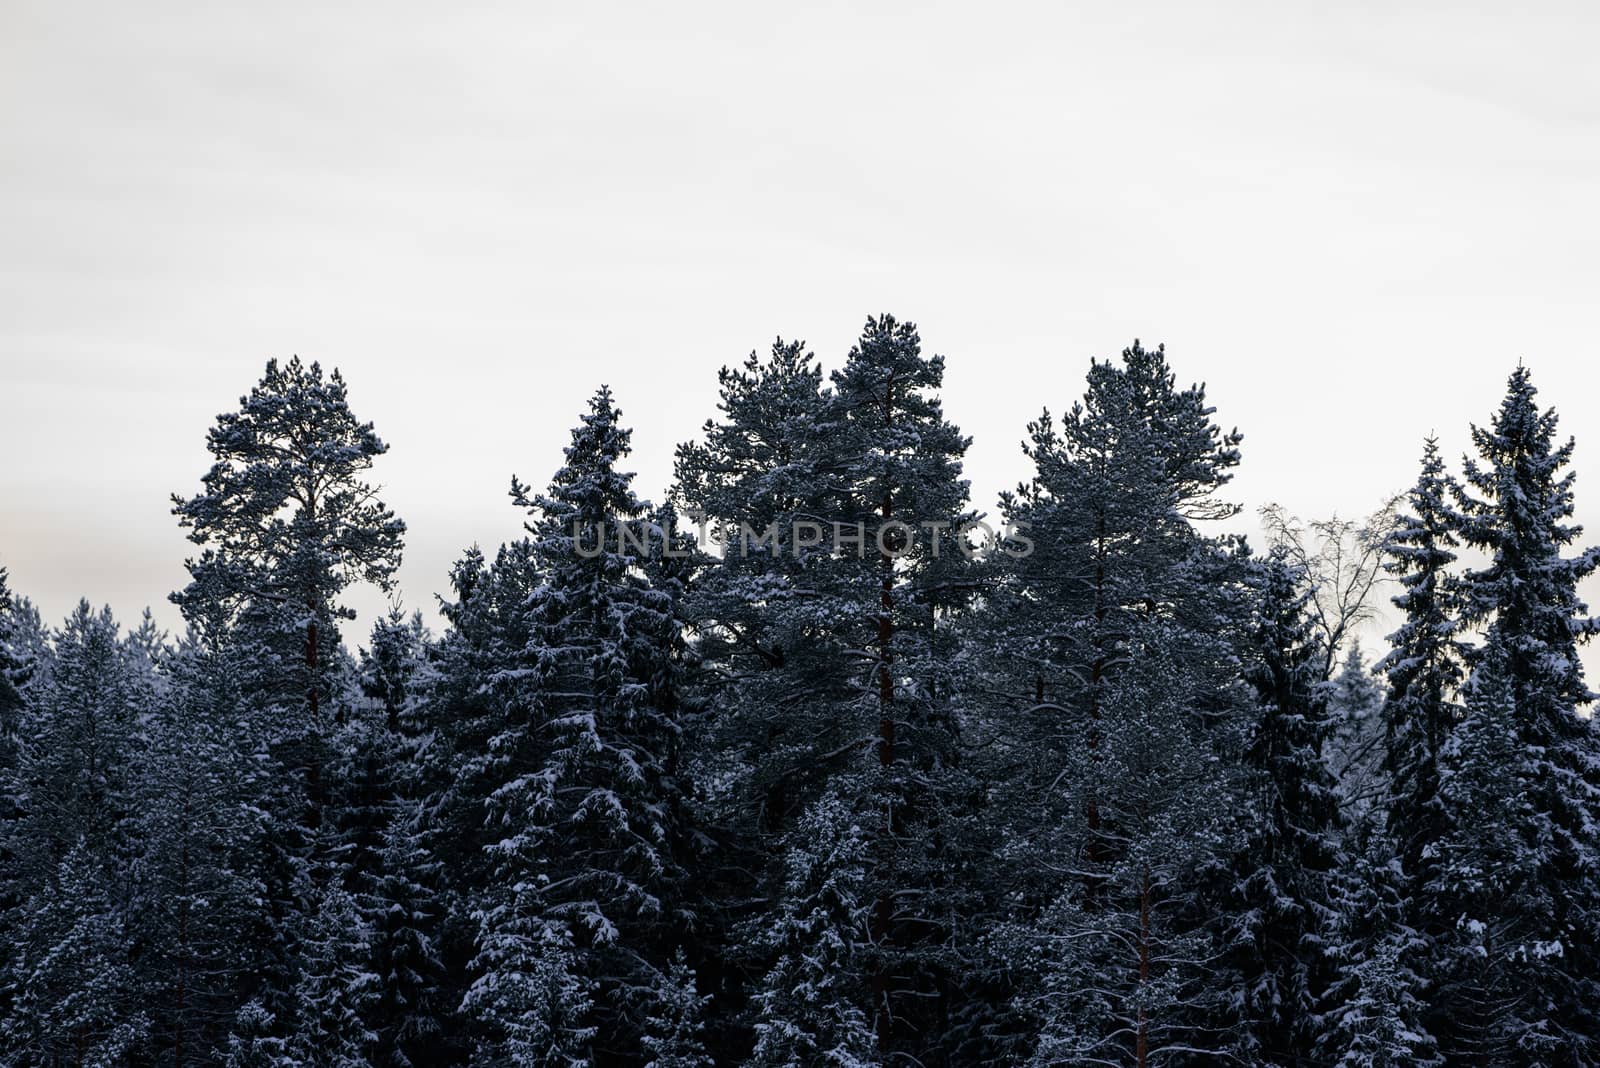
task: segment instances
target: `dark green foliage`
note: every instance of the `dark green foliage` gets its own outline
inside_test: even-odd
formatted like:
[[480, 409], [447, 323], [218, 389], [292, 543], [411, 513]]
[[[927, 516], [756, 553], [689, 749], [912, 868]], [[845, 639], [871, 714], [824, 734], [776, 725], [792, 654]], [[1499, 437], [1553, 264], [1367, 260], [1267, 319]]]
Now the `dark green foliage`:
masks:
[[[595, 394], [544, 494], [512, 481], [528, 535], [455, 565], [438, 637], [395, 605], [353, 657], [338, 633], [355, 582], [392, 592], [403, 530], [368, 479], [384, 443], [351, 413], [344, 381], [314, 364], [277, 363], [208, 436], [214, 467], [175, 511], [197, 545], [176, 643], [146, 618], [127, 634], [85, 602], [52, 632], [0, 574], [0, 1060], [11, 1066], [643, 1068], [1039, 1065], [1593, 1066], [1600, 1053], [1600, 763], [1579, 647], [1597, 628], [1577, 590], [1600, 566], [1600, 549], [1574, 551], [1572, 451], [1520, 367], [1457, 484], [1432, 441], [1383, 552], [1404, 618], [1373, 672], [1349, 640], [1370, 570], [1300, 549], [1280, 511], [1267, 556], [1216, 530], [1242, 438], [1218, 426], [1203, 386], [1182, 388], [1159, 347], [1091, 363], [1082, 401], [1028, 426], [1029, 480], [1001, 499], [1006, 534], [982, 538], [961, 469], [968, 443], [941, 407], [944, 368], [910, 323], [872, 317], [837, 372], [791, 341], [721, 373], [720, 414], [678, 452], [670, 507], [651, 507], [624, 468], [631, 438], [607, 388]], [[683, 532], [702, 525], [715, 542], [697, 550]]]

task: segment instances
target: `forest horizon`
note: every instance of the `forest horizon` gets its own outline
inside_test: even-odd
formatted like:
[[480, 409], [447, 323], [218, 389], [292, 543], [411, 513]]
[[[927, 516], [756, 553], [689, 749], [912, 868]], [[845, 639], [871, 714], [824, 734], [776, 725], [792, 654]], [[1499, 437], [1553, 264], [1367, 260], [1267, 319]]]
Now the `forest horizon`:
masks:
[[[872, 315], [837, 370], [784, 338], [717, 373], [718, 406], [673, 454], [670, 488], [653, 502], [635, 490], [628, 417], [607, 385], [593, 392], [548, 483], [507, 482], [525, 533], [498, 545], [461, 545], [431, 626], [397, 581], [409, 530], [381, 492], [389, 441], [360, 414], [360, 385], [314, 361], [274, 359], [205, 436], [212, 466], [170, 501], [190, 544], [177, 633], [82, 604], [58, 624], [0, 567], [0, 1055], [14, 1065], [447, 1066], [687, 1068], [918, 1065], [1600, 1065], [1600, 746], [1582, 654], [1597, 623], [1578, 588], [1600, 565], [1575, 521], [1574, 441], [1521, 362], [1483, 406], [1459, 463], [1419, 426], [1410, 488], [1376, 487], [1371, 515], [1299, 517], [1268, 504], [1249, 538], [1228, 492], [1249, 440], [1160, 345], [1088, 361], [1081, 394], [1022, 427], [1024, 469], [992, 513], [974, 503], [963, 460], [972, 443], [943, 406], [945, 367], [911, 322]], [[365, 587], [393, 600], [390, 612], [358, 621], [351, 597]]]

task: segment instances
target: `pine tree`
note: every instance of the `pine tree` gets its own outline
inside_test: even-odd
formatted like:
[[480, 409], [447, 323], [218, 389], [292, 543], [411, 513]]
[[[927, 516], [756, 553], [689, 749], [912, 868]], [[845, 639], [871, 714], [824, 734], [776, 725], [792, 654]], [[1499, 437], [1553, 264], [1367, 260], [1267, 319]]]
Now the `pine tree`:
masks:
[[1194, 918], [1204, 871], [1238, 846], [1239, 830], [1230, 802], [1238, 796], [1237, 770], [1230, 767], [1202, 710], [1207, 698], [1171, 651], [1180, 647], [1173, 632], [1156, 623], [1127, 638], [1128, 663], [1103, 692], [1099, 719], [1062, 727], [1076, 736], [1060, 776], [1074, 798], [1094, 797], [1099, 821], [1091, 827], [1081, 808], [1058, 846], [1065, 888], [1035, 921], [1024, 925], [1011, 940], [1018, 963], [1036, 976], [1019, 995], [1020, 1006], [1036, 1019], [1038, 1034], [1029, 1063], [1041, 1066], [1098, 1063], [1142, 1065], [1218, 1055], [1219, 994], [1212, 935]]
[[1577, 594], [1577, 582], [1600, 566], [1600, 548], [1562, 556], [1582, 530], [1569, 522], [1573, 509], [1572, 440], [1556, 444], [1556, 414], [1538, 409], [1529, 373], [1520, 366], [1510, 378], [1506, 397], [1488, 427], [1472, 429], [1479, 458], [1465, 463], [1466, 488], [1460, 494], [1463, 541], [1490, 557], [1488, 565], [1464, 575], [1463, 620], [1485, 628], [1483, 643], [1470, 656], [1474, 672], [1466, 715], [1448, 743], [1440, 793], [1447, 830], [1438, 844], [1431, 905], [1438, 922], [1456, 934], [1444, 947], [1439, 1005], [1465, 1003], [1475, 1010], [1437, 1029], [1447, 1058], [1480, 1052], [1507, 1064], [1580, 1065], [1600, 1058], [1600, 918], [1600, 765], [1594, 759], [1593, 734], [1580, 712], [1595, 698], [1585, 683], [1576, 645], [1598, 628]]
[[871, 925], [872, 1013], [881, 1053], [921, 1051], [938, 1039], [949, 991], [952, 897], [949, 881], [959, 843], [954, 810], [969, 785], [959, 766], [959, 722], [951, 664], [956, 641], [955, 622], [973, 595], [965, 529], [973, 519], [961, 465], [968, 442], [942, 409], [943, 357], [923, 355], [917, 327], [886, 315], [869, 319], [841, 369], [833, 373], [822, 467], [828, 491], [825, 500], [836, 526], [861, 532], [862, 552], [845, 552], [842, 543], [818, 562], [831, 602], [823, 605], [832, 639], [858, 668], [849, 682], [848, 721], [875, 733], [859, 783], [872, 792], [878, 810], [869, 873], [874, 901]]
[[[830, 521], [825, 443], [829, 430], [823, 373], [803, 343], [778, 340], [764, 359], [753, 352], [741, 367], [720, 370], [719, 418], [705, 423], [703, 440], [677, 449], [673, 500], [680, 510], [707, 529], [722, 551], [699, 565], [683, 606], [693, 637], [693, 675], [686, 681], [702, 711], [686, 722], [685, 764], [704, 790], [695, 814], [711, 852], [705, 856], [707, 912], [702, 929], [710, 951], [698, 970], [701, 983], [731, 1005], [745, 1005], [751, 993], [747, 986], [769, 963], [733, 931], [769, 907], [784, 885], [784, 837], [807, 806], [858, 763], [871, 738], [849, 706], [856, 693], [857, 666], [829, 625], [835, 602], [826, 595], [824, 552], [800, 550], [793, 541], [800, 524]], [[713, 1031], [712, 1040], [727, 1057], [745, 1056], [751, 1040], [745, 1021], [735, 1014]]]
[[[990, 677], [1010, 675], [1001, 737], [1013, 747], [1012, 760], [1036, 765], [1017, 779], [1019, 809], [1059, 772], [1062, 720], [1092, 725], [1103, 713], [1105, 694], [1128, 659], [1127, 645], [1148, 621], [1161, 618], [1185, 630], [1196, 673], [1210, 672], [1212, 686], [1227, 687], [1233, 650], [1204, 648], [1203, 635], [1231, 641], [1245, 612], [1235, 554], [1228, 545], [1203, 538], [1193, 522], [1228, 517], [1238, 509], [1217, 498], [1239, 460], [1240, 434], [1220, 430], [1201, 385], [1179, 390], [1161, 349], [1147, 350], [1136, 342], [1117, 363], [1093, 361], [1084, 398], [1058, 423], [1047, 410], [1031, 425], [1024, 451], [1036, 468], [1031, 480], [1002, 498], [1008, 524], [1026, 529], [1032, 551], [1014, 562], [988, 597], [997, 608], [984, 621], [997, 638], [989, 646], [1002, 669], [986, 671]], [[1095, 798], [1077, 797], [1091, 830], [1099, 825]]]
[[334, 876], [347, 891], [356, 882], [349, 872], [327, 866], [345, 836], [323, 824], [330, 801], [338, 802], [336, 732], [348, 715], [353, 667], [339, 640], [337, 622], [354, 617], [340, 597], [353, 583], [366, 582], [388, 591], [399, 563], [404, 526], [381, 500], [367, 477], [376, 458], [388, 450], [371, 425], [355, 418], [342, 375], [296, 359], [268, 362], [264, 375], [235, 411], [219, 415], [206, 440], [213, 462], [194, 497], [173, 496], [174, 512], [201, 554], [185, 562], [192, 581], [172, 597], [191, 624], [229, 647], [228, 656], [241, 672], [238, 685], [249, 736], [260, 737], [276, 769], [259, 783], [263, 792], [252, 801], [271, 820], [252, 874], [263, 882], [273, 932], [258, 968], [262, 1006], [285, 1027], [295, 1014], [296, 963], [290, 946], [309, 921], [302, 913], [309, 899], [296, 888], [315, 868], [317, 881]]
[[[984, 820], [989, 837], [1004, 842], [1005, 875], [978, 868], [994, 902], [988, 924], [1019, 932], [1028, 954], [998, 953], [988, 963], [993, 984], [1017, 986], [1012, 1002], [1061, 1061], [1083, 1056], [1159, 1057], [1163, 1046], [1214, 1048], [1197, 963], [1182, 964], [1183, 952], [1207, 957], [1216, 907], [1198, 873], [1223, 864], [1234, 839], [1222, 797], [1233, 789], [1249, 701], [1237, 668], [1250, 620], [1243, 557], [1230, 541], [1206, 537], [1196, 524], [1236, 513], [1219, 495], [1239, 460], [1239, 434], [1219, 428], [1202, 385], [1180, 389], [1162, 351], [1135, 344], [1117, 361], [1092, 362], [1084, 397], [1059, 422], [1047, 411], [1031, 425], [1024, 451], [1035, 467], [1032, 479], [1002, 499], [1006, 519], [1031, 541], [1031, 550], [999, 569], [985, 595], [983, 654], [963, 662], [969, 689], [984, 707], [979, 744], [992, 796]], [[1112, 988], [1132, 997], [1141, 968], [1162, 974], [1160, 993], [1150, 986], [1144, 1022], [1125, 1005], [1080, 1003], [1071, 988], [1100, 968], [1117, 978]], [[1113, 755], [1110, 738], [1138, 741], [1136, 723], [1157, 724], [1175, 766], [1148, 782], [1139, 777], [1152, 762], [1136, 749]], [[1174, 850], [1145, 881], [1131, 854], [1167, 840]], [[1159, 651], [1167, 681], [1126, 678], [1149, 650]], [[1140, 693], [1170, 685], [1184, 697], [1139, 710]], [[1220, 795], [1175, 788], [1202, 767]], [[1030, 1046], [1019, 1020], [1009, 1024], [1008, 1049]], [[1139, 948], [1159, 945], [1165, 963], [1143, 961]], [[1194, 828], [1194, 840], [1174, 839], [1176, 825]], [[1208, 798], [1220, 805], [1214, 814], [1190, 806]], [[1069, 959], [1057, 962], [1054, 954], [1071, 945]]]
[[721, 421], [707, 421], [704, 442], [681, 445], [676, 455], [674, 500], [684, 512], [706, 524], [724, 550], [698, 577], [685, 607], [694, 624], [701, 676], [698, 682], [712, 704], [703, 740], [709, 777], [725, 782], [732, 799], [723, 813], [744, 845], [784, 828], [825, 785], [827, 773], [848, 765], [856, 725], [827, 714], [844, 688], [837, 653], [814, 610], [814, 578], [823, 554], [797, 552], [791, 538], [798, 522], [820, 520], [826, 514], [823, 442], [827, 429], [822, 372], [802, 343], [778, 341], [765, 361], [752, 354], [739, 371], [725, 367], [719, 372]]
[[374, 459], [388, 450], [369, 423], [359, 423], [349, 407], [346, 384], [337, 370], [325, 376], [319, 364], [304, 365], [297, 356], [284, 365], [269, 360], [263, 379], [240, 402], [239, 411], [220, 414], [206, 441], [215, 463], [203, 478], [203, 492], [189, 498], [173, 495], [174, 511], [203, 554], [186, 562], [193, 581], [173, 598], [192, 621], [213, 612], [251, 646], [257, 696], [271, 717], [292, 770], [307, 776], [308, 821], [315, 828], [322, 804], [321, 751], [334, 718], [329, 703], [337, 688], [337, 620], [354, 617], [338, 598], [353, 582], [366, 581], [388, 590], [399, 563], [404, 527], [365, 479]]

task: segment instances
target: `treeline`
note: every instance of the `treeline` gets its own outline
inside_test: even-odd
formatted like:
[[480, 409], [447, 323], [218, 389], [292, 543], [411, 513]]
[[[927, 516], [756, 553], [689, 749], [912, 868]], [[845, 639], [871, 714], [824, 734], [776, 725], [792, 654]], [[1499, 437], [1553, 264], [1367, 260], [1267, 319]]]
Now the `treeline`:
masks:
[[[1600, 1063], [1600, 755], [1577, 645], [1596, 629], [1576, 591], [1600, 550], [1574, 551], [1572, 449], [1519, 366], [1456, 479], [1430, 439], [1416, 483], [1385, 522], [1305, 531], [1279, 517], [1266, 552], [1215, 530], [1243, 438], [1220, 427], [1202, 387], [1181, 388], [1159, 348], [1091, 364], [1082, 400], [1027, 427], [1028, 478], [999, 507], [1029, 552], [969, 552], [908, 531], [958, 531], [976, 516], [961, 469], [968, 441], [941, 410], [942, 359], [924, 355], [914, 326], [881, 317], [831, 376], [796, 342], [722, 371], [719, 413], [678, 454], [668, 501], [641, 501], [624, 466], [630, 438], [608, 389], [594, 395], [545, 491], [512, 481], [528, 534], [488, 554], [470, 548], [450, 572], [442, 636], [396, 607], [353, 655], [338, 637], [352, 583], [392, 590], [405, 530], [370, 480], [386, 445], [351, 409], [342, 377], [296, 359], [278, 364], [208, 434], [211, 470], [173, 509], [195, 544], [177, 638], [81, 606], [57, 629], [0, 587], [0, 1054], [5, 1065], [449, 1066], [1287, 1065], [1588, 1065]], [[1404, 621], [1373, 668], [1350, 638], [1381, 565]], [[779, 530], [778, 540], [719, 554], [683, 534], [700, 522], [712, 531]], [[795, 545], [797, 522], [840, 524], [863, 542]], [[632, 523], [656, 538], [591, 540]]]

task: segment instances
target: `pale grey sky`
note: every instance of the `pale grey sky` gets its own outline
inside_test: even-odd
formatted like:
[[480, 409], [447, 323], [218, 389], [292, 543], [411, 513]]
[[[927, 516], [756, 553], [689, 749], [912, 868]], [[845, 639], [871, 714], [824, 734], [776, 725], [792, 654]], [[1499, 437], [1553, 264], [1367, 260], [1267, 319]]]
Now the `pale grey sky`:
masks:
[[55, 620], [83, 593], [131, 618], [183, 583], [187, 544], [169, 513], [168, 494], [193, 492], [206, 465], [205, 429], [257, 379], [267, 357], [296, 354], [344, 369], [356, 408], [393, 446], [376, 473], [411, 530], [402, 581], [408, 604], [429, 608], [451, 561], [474, 540], [490, 547], [519, 530], [505, 491], [512, 473], [543, 483], [587, 394], [607, 380], [634, 426], [641, 491], [660, 494], [676, 444], [713, 412], [716, 368], [781, 335], [804, 337], [835, 367], [869, 312], [915, 319], [929, 348], [948, 356], [947, 411], [975, 440], [968, 466], [980, 503], [1027, 473], [1016, 444], [1039, 407], [1070, 404], [1090, 356], [1111, 356], [1135, 337], [1166, 344], [1181, 378], [1206, 380], [1223, 421], [1247, 433], [1235, 497], [1252, 507], [1273, 498], [1306, 515], [1361, 512], [1413, 479], [1422, 436], [1434, 428], [1455, 457], [1521, 357], [1578, 440], [1580, 514], [1600, 539], [1600, 398], [1594, 334], [1600, 236], [1600, 7], [1437, 4], [632, 4], [628, 5], [178, 4], [0, 0], [0, 565]]

